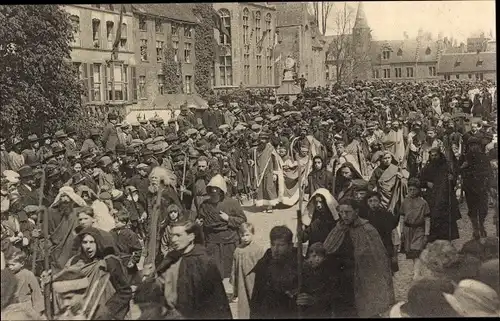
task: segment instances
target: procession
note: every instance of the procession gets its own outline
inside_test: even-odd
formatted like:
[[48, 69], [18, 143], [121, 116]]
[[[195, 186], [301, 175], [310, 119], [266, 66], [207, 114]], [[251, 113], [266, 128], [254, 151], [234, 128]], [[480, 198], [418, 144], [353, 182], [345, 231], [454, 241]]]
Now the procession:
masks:
[[[308, 318], [500, 317], [497, 113], [496, 79], [425, 79], [417, 81], [395, 81], [373, 78], [316, 85], [298, 70], [299, 60], [288, 55], [279, 74], [289, 90], [238, 87], [206, 93], [206, 109], [186, 100], [177, 101], [179, 109], [162, 107], [127, 115], [114, 109], [103, 112], [100, 119], [91, 116], [85, 126], [76, 126], [72, 119], [52, 125], [18, 125], [22, 132], [2, 119], [1, 150], [1, 320], [120, 320]], [[0, 14], [11, 17], [6, 7], [2, 4]], [[126, 17], [119, 11], [120, 26]], [[401, 297], [400, 283], [407, 289]], [[360, 5], [355, 20], [359, 23]]]

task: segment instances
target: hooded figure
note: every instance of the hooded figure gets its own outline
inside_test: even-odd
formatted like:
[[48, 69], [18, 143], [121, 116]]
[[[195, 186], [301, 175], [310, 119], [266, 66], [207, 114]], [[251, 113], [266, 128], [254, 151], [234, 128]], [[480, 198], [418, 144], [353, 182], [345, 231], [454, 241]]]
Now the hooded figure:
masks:
[[221, 175], [217, 175], [212, 178], [207, 186], [207, 191], [209, 198], [202, 203], [199, 208], [198, 219], [202, 220], [206, 247], [209, 255], [213, 257], [220, 271], [223, 278], [230, 278], [231, 272], [233, 254], [239, 242], [238, 229], [241, 224], [247, 221], [245, 214], [239, 202], [226, 196], [227, 190], [227, 186], [224, 179]]
[[339, 218], [337, 210], [338, 203], [328, 190], [324, 188], [318, 188], [311, 196], [307, 205], [303, 221], [305, 228], [302, 242], [308, 242], [309, 246], [315, 243], [324, 241], [330, 232], [335, 226]]
[[77, 186], [77, 194], [83, 197], [88, 198], [87, 202], [89, 207], [90, 205], [94, 211], [95, 222], [92, 226], [97, 228], [108, 232], [115, 227], [115, 221], [113, 217], [110, 213], [110, 210], [106, 204], [102, 201], [99, 198], [95, 192], [88, 187], [84, 185]]
[[[96, 291], [92, 293], [92, 287], [88, 287], [84, 296], [85, 300], [91, 294], [90, 303], [84, 313], [89, 319], [100, 319], [104, 318], [117, 319], [124, 319], [129, 309], [129, 303], [132, 297], [132, 291], [128, 282], [125, 270], [118, 256], [116, 256], [116, 249], [111, 235], [105, 234], [93, 227], [88, 227], [81, 230], [77, 237], [77, 242], [80, 246], [79, 253], [71, 258], [67, 263], [62, 273], [69, 269], [75, 269], [81, 271], [89, 280], [89, 284], [97, 284]], [[89, 315], [90, 309], [97, 304], [97, 308], [93, 316]], [[98, 294], [102, 291], [101, 299], [97, 302]], [[56, 308], [58, 299], [56, 299]]]

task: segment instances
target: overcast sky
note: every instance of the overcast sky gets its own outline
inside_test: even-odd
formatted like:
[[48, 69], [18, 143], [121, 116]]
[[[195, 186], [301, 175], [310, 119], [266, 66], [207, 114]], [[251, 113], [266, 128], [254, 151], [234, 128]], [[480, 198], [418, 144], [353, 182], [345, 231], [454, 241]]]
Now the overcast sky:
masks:
[[[432, 33], [435, 40], [439, 32], [448, 37], [452, 36], [459, 41], [463, 41], [473, 33], [483, 30], [487, 36], [492, 31], [493, 36], [496, 37], [495, 26], [495, 1], [470, 0], [468, 1], [381, 1], [363, 2], [365, 12], [369, 25], [372, 30], [372, 35], [375, 40], [398, 40], [403, 39], [403, 32], [407, 31], [409, 38], [415, 38], [419, 28]], [[327, 35], [332, 34], [335, 27], [333, 12], [328, 19]], [[357, 10], [358, 2], [348, 2], [350, 6]], [[339, 10], [343, 8], [343, 3], [334, 3]]]

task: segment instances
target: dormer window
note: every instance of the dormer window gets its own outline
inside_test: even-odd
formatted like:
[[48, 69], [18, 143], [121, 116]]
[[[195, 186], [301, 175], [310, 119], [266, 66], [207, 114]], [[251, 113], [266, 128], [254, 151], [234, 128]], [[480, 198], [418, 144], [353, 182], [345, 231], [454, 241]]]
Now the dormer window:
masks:
[[483, 64], [483, 60], [479, 59], [476, 63], [476, 66], [482, 66]]
[[461, 62], [462, 61], [456, 60], [458, 61], [455, 61], [454, 67], [456, 67], [460, 66]]
[[397, 53], [397, 56], [402, 56], [403, 52], [401, 48], [400, 48]]
[[390, 59], [390, 51], [388, 50], [384, 50], [382, 53], [382, 59], [386, 60], [389, 59]]
[[425, 52], [425, 55], [430, 55], [431, 54], [431, 50], [428, 46]]

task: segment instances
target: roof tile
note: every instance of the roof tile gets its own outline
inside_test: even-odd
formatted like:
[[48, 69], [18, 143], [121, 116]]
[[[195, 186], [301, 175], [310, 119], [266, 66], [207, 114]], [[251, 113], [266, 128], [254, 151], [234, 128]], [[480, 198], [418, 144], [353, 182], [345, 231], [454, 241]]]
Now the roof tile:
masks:
[[[480, 53], [469, 53], [447, 54], [442, 55], [437, 68], [438, 73], [454, 73], [477, 72], [496, 71], [496, 52], [482, 52]], [[482, 63], [478, 65], [478, 61], [482, 61]]]

